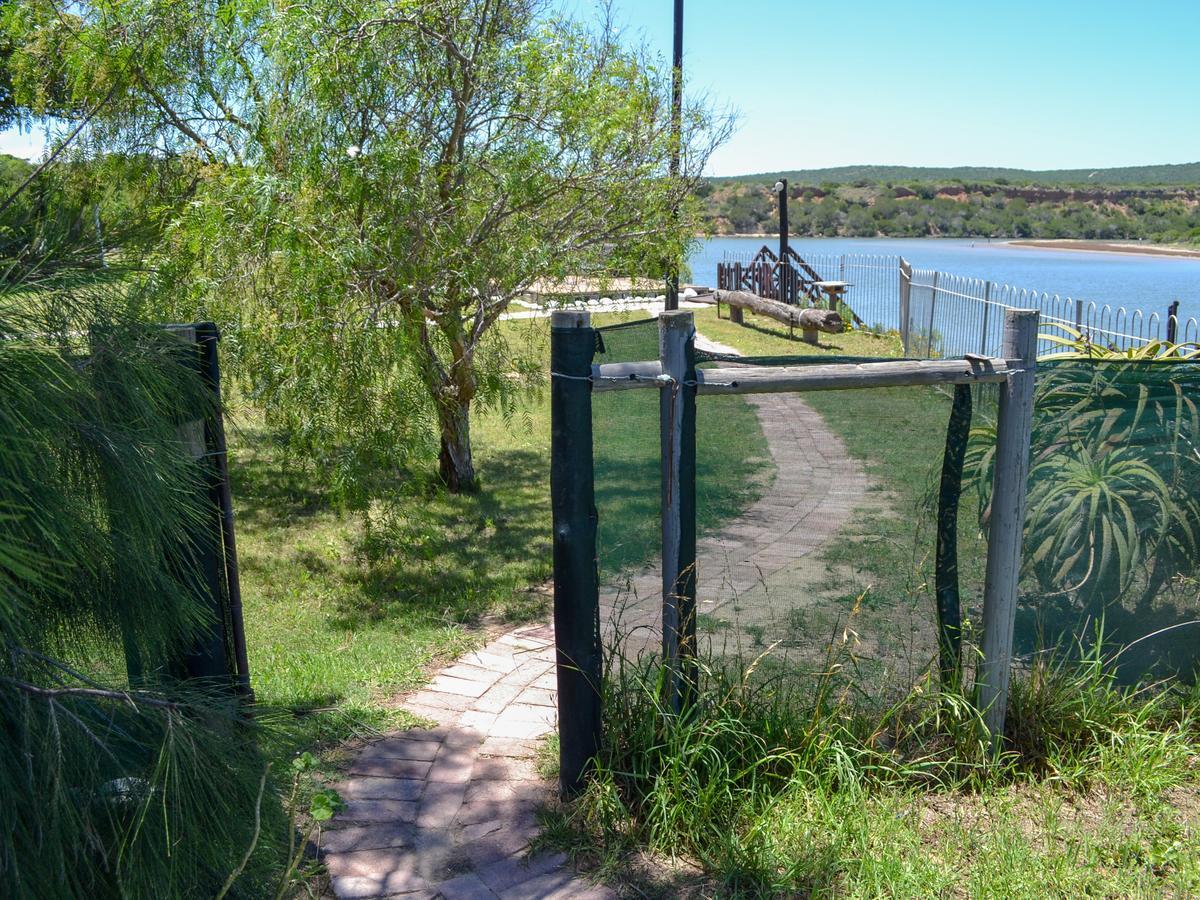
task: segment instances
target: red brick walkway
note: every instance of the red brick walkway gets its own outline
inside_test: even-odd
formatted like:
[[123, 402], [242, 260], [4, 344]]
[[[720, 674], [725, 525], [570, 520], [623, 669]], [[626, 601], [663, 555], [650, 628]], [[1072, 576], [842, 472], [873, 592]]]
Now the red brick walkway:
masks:
[[434, 730], [416, 729], [391, 736], [365, 748], [338, 789], [348, 804], [324, 838], [325, 860], [338, 898], [406, 897], [493, 900], [614, 897], [613, 891], [587, 883], [565, 866], [561, 853], [527, 857], [528, 847], [538, 833], [536, 812], [552, 795], [552, 786], [538, 776], [533, 759], [540, 739], [556, 729], [553, 634], [549, 626], [535, 626], [508, 633], [442, 671], [425, 689], [409, 697], [403, 708], [438, 723]]

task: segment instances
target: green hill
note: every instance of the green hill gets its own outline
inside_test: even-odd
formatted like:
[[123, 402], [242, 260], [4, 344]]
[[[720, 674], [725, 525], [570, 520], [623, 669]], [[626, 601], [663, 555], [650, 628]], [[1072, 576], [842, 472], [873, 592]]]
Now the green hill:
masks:
[[986, 182], [1024, 185], [1114, 187], [1185, 186], [1200, 186], [1200, 162], [1094, 169], [1031, 170], [997, 167], [962, 166], [945, 168], [877, 165], [856, 165], [831, 168], [786, 171], [714, 178], [713, 181], [730, 181], [773, 180], [785, 176], [793, 185], [851, 184], [862, 181], [875, 182]]
[[892, 166], [853, 166], [705, 179], [695, 189], [704, 209], [709, 230], [717, 234], [773, 233], [777, 226], [777, 199], [771, 189], [778, 177], [788, 178], [791, 233], [802, 236], [907, 237], [919, 236], [1139, 240], [1169, 243], [1200, 243], [1200, 163], [1110, 169], [1038, 171], [981, 167], [931, 168]]

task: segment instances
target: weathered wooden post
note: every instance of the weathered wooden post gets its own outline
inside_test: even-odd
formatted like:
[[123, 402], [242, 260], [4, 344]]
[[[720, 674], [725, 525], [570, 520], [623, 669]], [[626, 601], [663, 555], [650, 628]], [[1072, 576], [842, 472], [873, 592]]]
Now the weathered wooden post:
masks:
[[586, 774], [600, 746], [602, 655], [599, 614], [592, 432], [591, 372], [596, 340], [588, 312], [555, 311], [551, 319], [551, 489], [553, 528], [554, 605], [560, 746], [560, 792], [564, 799], [575, 795], [583, 788]]
[[1002, 740], [1009, 690], [1014, 627], [1021, 565], [1023, 531], [1033, 412], [1039, 310], [1005, 309], [1002, 355], [1015, 367], [1000, 389], [983, 616], [982, 658], [977, 673], [977, 697], [994, 750], [999, 748]]
[[214, 322], [202, 322], [195, 325], [195, 334], [200, 354], [200, 369], [202, 378], [213, 398], [213, 405], [207, 425], [206, 445], [210, 448], [211, 476], [210, 499], [219, 511], [226, 588], [229, 612], [228, 622], [238, 689], [248, 699], [253, 699], [249, 670], [235, 533], [232, 491], [222, 404], [218, 347], [220, 339], [220, 331]]
[[910, 353], [910, 326], [912, 265], [901, 256], [899, 266], [899, 328], [901, 336], [904, 356], [908, 357]]
[[695, 449], [696, 387], [693, 315], [690, 311], [663, 313], [659, 318], [660, 340], [660, 362], [663, 373], [673, 380], [660, 391], [660, 423], [663, 608], [662, 621], [663, 653], [667, 707], [678, 714], [690, 701], [695, 683], [696, 626], [696, 546], [695, 523], [696, 460]]

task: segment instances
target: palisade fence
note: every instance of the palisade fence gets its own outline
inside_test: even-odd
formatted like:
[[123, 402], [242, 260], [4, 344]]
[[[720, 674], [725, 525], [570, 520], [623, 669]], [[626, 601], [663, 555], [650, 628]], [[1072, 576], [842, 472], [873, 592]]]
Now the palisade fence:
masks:
[[[1000, 351], [1005, 308], [1038, 309], [1043, 325], [1058, 325], [1076, 329], [1098, 345], [1124, 350], [1158, 340], [1180, 343], [1200, 343], [1200, 325], [1195, 318], [1181, 319], [1164, 308], [1163, 313], [1132, 310], [930, 269], [914, 269], [903, 257], [893, 255], [813, 254], [803, 260], [825, 280], [849, 283], [843, 299], [863, 328], [879, 331], [898, 331], [902, 336], [906, 356], [924, 358], [954, 357], [969, 353], [995, 357]], [[754, 254], [727, 254], [718, 266], [718, 288], [726, 290], [742, 289], [761, 294], [763, 284], [778, 277], [779, 263], [764, 263]], [[1039, 356], [1065, 349], [1043, 337], [1039, 342]]]

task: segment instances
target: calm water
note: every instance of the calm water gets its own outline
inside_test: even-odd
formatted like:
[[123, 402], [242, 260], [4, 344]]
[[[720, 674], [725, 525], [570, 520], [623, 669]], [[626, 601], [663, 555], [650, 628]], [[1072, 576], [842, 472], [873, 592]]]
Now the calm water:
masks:
[[[1200, 260], [1021, 248], [984, 240], [922, 239], [791, 238], [790, 245], [800, 254], [864, 254], [901, 255], [915, 267], [987, 279], [992, 281], [1088, 301], [1165, 314], [1170, 302], [1179, 299], [1181, 316], [1200, 318]], [[726, 252], [753, 253], [765, 243], [777, 250], [777, 238], [716, 237], [705, 241], [689, 261], [695, 283], [716, 286], [716, 266]]]

